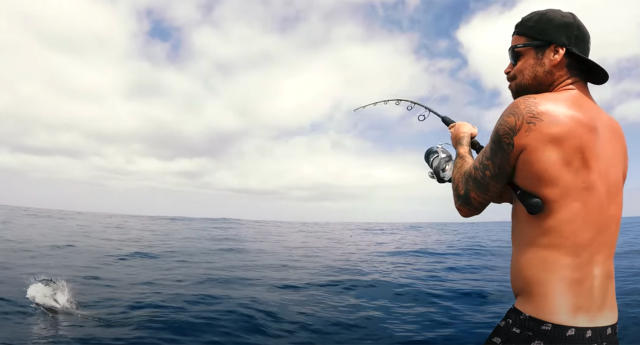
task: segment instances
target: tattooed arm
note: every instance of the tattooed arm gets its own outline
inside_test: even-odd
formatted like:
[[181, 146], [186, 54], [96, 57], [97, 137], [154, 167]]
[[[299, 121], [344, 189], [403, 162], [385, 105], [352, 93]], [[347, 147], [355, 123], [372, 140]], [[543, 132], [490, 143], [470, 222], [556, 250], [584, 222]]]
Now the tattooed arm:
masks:
[[452, 143], [456, 149], [457, 153], [453, 169], [452, 184], [455, 205], [459, 213], [464, 217], [470, 217], [480, 213], [492, 202], [503, 202], [508, 201], [504, 190], [513, 177], [516, 161], [522, 149], [515, 144], [515, 138], [524, 127], [526, 133], [542, 119], [537, 115], [537, 109], [535, 97], [519, 97], [508, 107], [496, 123], [489, 142], [474, 161], [471, 153], [470, 144], [471, 139], [477, 135], [477, 130], [469, 124], [463, 122], [454, 124], [450, 127]]

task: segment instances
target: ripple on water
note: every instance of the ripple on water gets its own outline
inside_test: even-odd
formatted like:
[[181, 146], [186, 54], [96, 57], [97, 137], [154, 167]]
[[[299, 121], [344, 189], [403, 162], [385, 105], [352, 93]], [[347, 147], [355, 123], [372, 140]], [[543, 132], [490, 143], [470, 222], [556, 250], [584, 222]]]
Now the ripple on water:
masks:
[[57, 244], [55, 245], [50, 245], [49, 248], [52, 249], [60, 249], [75, 248], [76, 246], [77, 245], [69, 244]]
[[83, 275], [85, 276], [81, 276], [81, 279], [87, 280], [94, 281], [102, 280], [102, 278], [98, 276], [92, 275]]
[[120, 261], [124, 261], [142, 259], [150, 259], [148, 260], [157, 259], [161, 257], [155, 253], [139, 251], [135, 251], [130, 253], [115, 255], [117, 254], [107, 255], [110, 257], [114, 257], [118, 260]]

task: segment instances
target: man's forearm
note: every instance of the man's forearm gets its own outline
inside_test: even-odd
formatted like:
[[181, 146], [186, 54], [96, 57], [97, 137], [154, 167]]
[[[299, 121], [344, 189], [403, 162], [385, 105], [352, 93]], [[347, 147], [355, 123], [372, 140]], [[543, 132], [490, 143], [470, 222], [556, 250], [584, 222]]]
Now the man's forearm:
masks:
[[469, 217], [480, 213], [492, 202], [498, 202], [513, 201], [513, 195], [509, 201], [509, 196], [505, 187], [512, 181], [518, 156], [522, 152], [521, 148], [516, 149], [515, 139], [522, 128], [526, 127], [525, 134], [542, 119], [537, 115], [535, 98], [528, 96], [519, 98], [506, 109], [498, 120], [487, 144], [474, 160], [470, 150], [470, 140], [477, 136], [477, 129], [468, 123], [455, 123], [449, 126], [452, 143], [457, 153], [452, 175], [452, 186], [455, 205], [462, 217]]
[[481, 201], [474, 197], [474, 193], [471, 189], [471, 184], [469, 180], [469, 173], [474, 161], [469, 145], [459, 145], [456, 150], [456, 158], [454, 162], [454, 166], [452, 176], [452, 186], [455, 205], [460, 214], [464, 217], [470, 217], [479, 214], [487, 205], [482, 205]]
[[500, 188], [500, 192], [496, 193], [490, 193], [487, 186], [482, 184], [474, 178], [473, 169], [474, 159], [470, 149], [461, 146], [461, 150], [456, 150], [456, 157], [452, 174], [452, 186], [455, 205], [460, 214], [465, 217], [477, 215], [487, 207], [489, 203], [513, 203], [513, 192], [509, 186], [505, 185]]

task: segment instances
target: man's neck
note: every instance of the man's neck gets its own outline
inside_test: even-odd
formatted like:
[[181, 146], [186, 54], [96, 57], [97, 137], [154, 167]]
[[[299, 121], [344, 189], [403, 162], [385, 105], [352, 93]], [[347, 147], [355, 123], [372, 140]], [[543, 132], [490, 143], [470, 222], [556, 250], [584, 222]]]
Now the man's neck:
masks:
[[574, 90], [572, 91], [577, 91], [585, 96], [590, 99], [593, 100], [588, 87], [588, 84], [580, 79], [575, 77], [567, 76], [566, 78], [558, 79], [558, 81], [552, 85], [550, 92], [556, 92]]

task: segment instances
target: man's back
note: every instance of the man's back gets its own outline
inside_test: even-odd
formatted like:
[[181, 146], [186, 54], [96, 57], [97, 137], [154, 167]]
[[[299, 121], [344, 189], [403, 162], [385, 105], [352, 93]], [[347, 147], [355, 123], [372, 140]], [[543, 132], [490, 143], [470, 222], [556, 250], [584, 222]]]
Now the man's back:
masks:
[[512, 261], [511, 270], [512, 286], [516, 299], [515, 306], [533, 316], [558, 324], [570, 324], [574, 326], [593, 326], [608, 325], [617, 321], [613, 259], [621, 216], [623, 186], [626, 175], [627, 157], [626, 146], [620, 126], [588, 97], [588, 90], [571, 89], [525, 97], [518, 100], [528, 112], [528, 122], [515, 139], [516, 150], [521, 152], [516, 163], [514, 182], [524, 189], [540, 196], [545, 204], [545, 212], [535, 216], [528, 215], [520, 203], [515, 203], [512, 212]]

